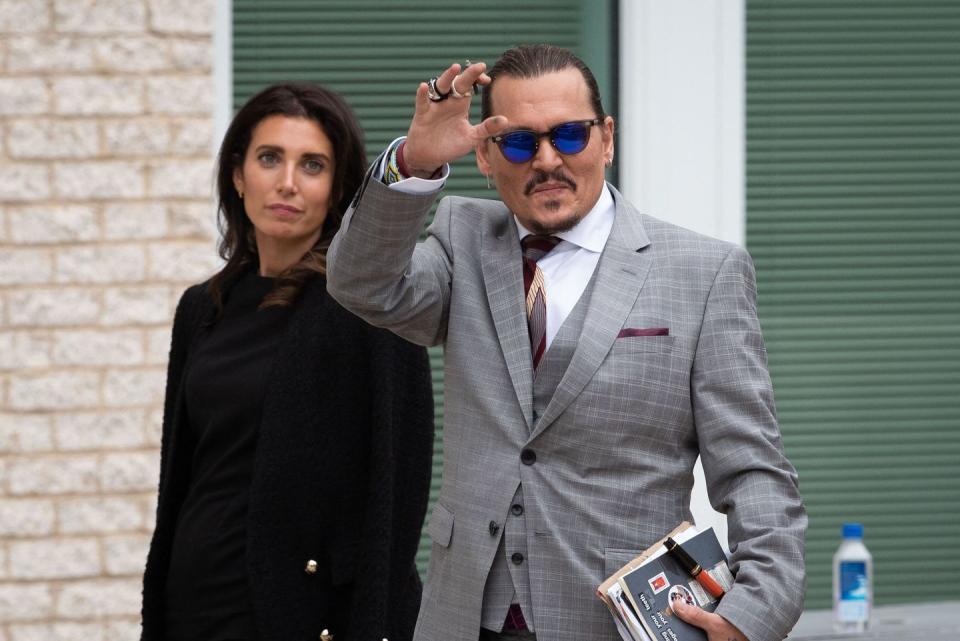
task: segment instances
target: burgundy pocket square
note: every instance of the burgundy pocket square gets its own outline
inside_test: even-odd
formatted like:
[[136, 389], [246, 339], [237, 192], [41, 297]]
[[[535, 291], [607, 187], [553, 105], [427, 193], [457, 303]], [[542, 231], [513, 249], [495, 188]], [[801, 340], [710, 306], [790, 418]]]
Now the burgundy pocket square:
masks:
[[625, 328], [620, 331], [617, 338], [632, 337], [659, 336], [665, 336], [669, 335], [669, 328], [662, 327], [656, 328]]

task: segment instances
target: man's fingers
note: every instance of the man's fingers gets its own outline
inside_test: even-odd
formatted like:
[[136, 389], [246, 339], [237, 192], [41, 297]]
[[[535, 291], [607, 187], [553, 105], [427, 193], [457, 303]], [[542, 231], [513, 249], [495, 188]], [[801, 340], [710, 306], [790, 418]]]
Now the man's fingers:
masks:
[[437, 79], [436, 83], [438, 91], [444, 94], [449, 92], [451, 88], [454, 79], [460, 71], [460, 66], [458, 63], [454, 63], [447, 68]]
[[717, 639], [724, 641], [747, 641], [746, 636], [728, 620], [718, 614], [708, 612], [698, 607], [690, 605], [682, 601], [673, 601], [671, 606], [675, 614], [684, 621], [702, 629], [706, 632], [710, 641]]
[[478, 62], [470, 65], [461, 72], [458, 77], [457, 84], [458, 91], [462, 92], [469, 91], [468, 82], [470, 87], [476, 83], [485, 84], [489, 83], [490, 79], [485, 72], [486, 68], [486, 64], [482, 62]]
[[480, 62], [471, 64], [463, 69], [459, 63], [453, 63], [438, 76], [436, 82], [436, 88], [439, 93], [446, 94], [453, 90], [462, 95], [468, 95], [472, 93], [472, 86], [476, 84], [485, 85], [491, 82], [490, 77], [485, 73], [486, 63]]
[[415, 105], [415, 109], [419, 111], [427, 108], [429, 103], [428, 92], [428, 86], [426, 82], [421, 82], [418, 87], [416, 94]]
[[507, 118], [503, 116], [492, 116], [483, 121], [474, 128], [474, 133], [476, 141], [480, 141], [488, 137], [493, 136], [498, 134], [506, 128], [508, 124]]
[[708, 612], [698, 607], [688, 605], [681, 600], [673, 602], [671, 606], [675, 614], [684, 621], [705, 630], [709, 628], [712, 622], [710, 617], [718, 616]]

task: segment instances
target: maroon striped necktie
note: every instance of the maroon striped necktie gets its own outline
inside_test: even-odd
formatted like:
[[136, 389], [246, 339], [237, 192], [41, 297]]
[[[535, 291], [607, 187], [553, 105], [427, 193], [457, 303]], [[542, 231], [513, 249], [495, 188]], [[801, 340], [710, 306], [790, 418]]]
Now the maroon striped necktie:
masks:
[[536, 263], [559, 243], [560, 239], [553, 236], [539, 235], [529, 235], [520, 240], [523, 252], [523, 269], [527, 316], [534, 370], [535, 371], [546, 348], [546, 305], [543, 273]]

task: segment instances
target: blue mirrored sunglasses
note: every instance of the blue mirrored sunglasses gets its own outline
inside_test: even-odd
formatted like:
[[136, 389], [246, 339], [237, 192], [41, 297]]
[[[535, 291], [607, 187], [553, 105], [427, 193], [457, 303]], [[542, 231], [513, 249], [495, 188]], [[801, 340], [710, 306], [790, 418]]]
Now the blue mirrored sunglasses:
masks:
[[581, 152], [589, 142], [592, 126], [601, 124], [604, 119], [596, 118], [591, 120], [572, 121], [559, 124], [545, 132], [537, 132], [529, 130], [517, 130], [491, 137], [492, 141], [497, 144], [504, 157], [510, 162], [519, 164], [530, 161], [537, 154], [540, 139], [547, 136], [551, 144], [560, 154], [571, 155]]

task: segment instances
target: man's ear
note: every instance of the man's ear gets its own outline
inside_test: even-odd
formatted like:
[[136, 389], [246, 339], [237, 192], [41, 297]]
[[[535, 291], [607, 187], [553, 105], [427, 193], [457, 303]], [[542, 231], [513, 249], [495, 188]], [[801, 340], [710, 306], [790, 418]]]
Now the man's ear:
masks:
[[485, 139], [477, 142], [475, 149], [476, 163], [479, 170], [484, 176], [490, 177], [492, 170], [489, 160], [488, 154], [489, 148], [489, 141]]
[[602, 131], [603, 150], [605, 160], [612, 162], [614, 153], [614, 140], [615, 122], [612, 116], [607, 116], [601, 125]]

